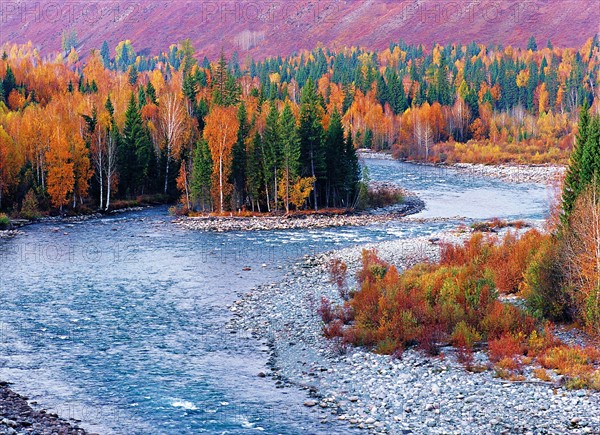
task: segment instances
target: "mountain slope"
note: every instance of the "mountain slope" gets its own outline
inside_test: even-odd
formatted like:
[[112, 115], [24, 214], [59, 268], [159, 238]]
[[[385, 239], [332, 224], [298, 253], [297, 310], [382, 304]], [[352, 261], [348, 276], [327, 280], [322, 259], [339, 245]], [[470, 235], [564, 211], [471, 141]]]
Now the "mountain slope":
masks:
[[44, 53], [60, 50], [61, 31], [75, 29], [79, 37], [80, 52], [86, 54], [91, 48], [99, 48], [105, 39], [112, 49], [120, 40], [130, 39], [138, 52], [155, 54], [181, 39], [190, 38], [201, 53], [212, 57], [223, 48], [227, 51], [237, 50], [242, 58], [247, 54], [254, 56], [286, 55], [303, 48], [312, 49], [319, 43], [334, 47], [358, 45], [370, 48], [382, 48], [399, 39], [412, 43], [467, 43], [473, 41], [524, 47], [533, 33], [540, 45], [551, 39], [554, 45], [578, 47], [600, 30], [600, 0], [570, 0], [494, 1], [462, 2], [442, 0], [341, 0], [252, 1], [248, 0], [210, 1], [161, 1], [141, 0], [137, 2], [107, 0], [99, 2], [66, 2], [61, 6], [54, 0], [26, 0], [19, 2], [1, 2], [0, 7], [0, 43], [32, 41]]

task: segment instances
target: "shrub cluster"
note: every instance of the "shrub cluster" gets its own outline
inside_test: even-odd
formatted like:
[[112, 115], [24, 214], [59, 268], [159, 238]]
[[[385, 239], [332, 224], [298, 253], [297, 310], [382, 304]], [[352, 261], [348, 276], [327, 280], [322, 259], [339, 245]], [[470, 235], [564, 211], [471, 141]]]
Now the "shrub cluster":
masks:
[[[319, 312], [324, 323], [324, 335], [352, 345], [367, 346], [382, 354], [400, 355], [405, 348], [414, 345], [430, 354], [437, 354], [441, 346], [450, 344], [457, 349], [459, 358], [468, 368], [473, 368], [473, 348], [488, 345], [490, 362], [499, 376], [511, 379], [521, 379], [522, 366], [534, 363], [538, 366], [537, 377], [550, 377], [540, 369], [552, 369], [563, 375], [568, 387], [598, 388], [600, 353], [588, 348], [567, 346], [552, 335], [549, 322], [537, 318], [515, 305], [501, 302], [498, 298], [499, 293], [514, 293], [520, 290], [537, 270], [545, 248], [553, 238], [534, 230], [530, 230], [520, 237], [510, 232], [502, 239], [476, 233], [462, 245], [442, 245], [439, 263], [421, 263], [401, 273], [395, 267], [381, 260], [375, 250], [363, 250], [362, 266], [357, 275], [359, 288], [342, 307], [333, 307], [329, 301], [324, 299]], [[335, 282], [346, 282], [338, 276], [346, 270], [337, 261], [331, 265], [332, 277], [337, 276]]]

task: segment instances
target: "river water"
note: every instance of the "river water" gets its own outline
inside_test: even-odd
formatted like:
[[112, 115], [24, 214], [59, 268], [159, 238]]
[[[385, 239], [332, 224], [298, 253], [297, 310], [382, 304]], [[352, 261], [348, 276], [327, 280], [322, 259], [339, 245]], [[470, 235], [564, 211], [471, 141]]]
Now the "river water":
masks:
[[310, 230], [217, 233], [189, 232], [172, 225], [166, 208], [155, 208], [73, 223], [46, 222], [26, 227], [25, 234], [9, 240], [0, 240], [0, 379], [15, 383], [12, 388], [65, 418], [76, 418], [86, 428], [104, 434], [288, 433], [344, 433], [347, 429], [319, 423], [316, 416], [303, 408], [306, 392], [292, 388], [277, 388], [272, 379], [256, 376], [261, 371], [267, 372], [268, 347], [245, 333], [233, 333], [224, 327], [231, 315], [226, 307], [257, 285], [278, 281], [290, 263], [302, 256], [363, 243], [431, 234], [459, 224], [492, 217], [538, 220], [548, 214], [550, 193], [543, 185], [513, 184], [447, 169], [412, 165], [385, 160], [367, 160], [372, 180], [396, 182], [420, 195], [428, 207], [415, 217], [448, 218], [418, 222], [394, 222], [363, 227]]

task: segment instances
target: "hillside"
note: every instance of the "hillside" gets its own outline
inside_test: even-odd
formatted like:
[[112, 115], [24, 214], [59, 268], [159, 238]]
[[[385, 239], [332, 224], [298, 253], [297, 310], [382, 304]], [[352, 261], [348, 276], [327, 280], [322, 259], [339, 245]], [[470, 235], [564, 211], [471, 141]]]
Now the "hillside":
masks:
[[442, 0], [358, 0], [354, 1], [334, 0], [321, 1], [299, 0], [291, 2], [279, 1], [158, 1], [142, 0], [138, 2], [111, 1], [95, 2], [66, 2], [59, 11], [57, 2], [51, 0], [4, 2], [0, 5], [2, 24], [0, 43], [10, 42], [23, 43], [31, 41], [45, 53], [60, 50], [62, 31], [74, 29], [79, 37], [79, 52], [85, 55], [91, 48], [99, 48], [105, 39], [112, 48], [121, 40], [130, 39], [138, 53], [154, 55], [176, 41], [189, 37], [202, 54], [213, 56], [223, 47], [228, 53], [236, 49], [242, 58], [248, 54], [258, 58], [273, 55], [286, 55], [303, 48], [311, 49], [319, 43], [332, 47], [358, 45], [373, 49], [386, 47], [390, 42], [402, 39], [410, 43], [467, 43], [474, 40], [481, 43], [499, 42], [524, 47], [533, 32], [541, 45], [549, 39], [557, 46], [581, 46], [587, 38], [600, 31], [600, 18], [596, 12], [599, 0], [535, 0], [527, 2], [484, 0], [464, 3]]

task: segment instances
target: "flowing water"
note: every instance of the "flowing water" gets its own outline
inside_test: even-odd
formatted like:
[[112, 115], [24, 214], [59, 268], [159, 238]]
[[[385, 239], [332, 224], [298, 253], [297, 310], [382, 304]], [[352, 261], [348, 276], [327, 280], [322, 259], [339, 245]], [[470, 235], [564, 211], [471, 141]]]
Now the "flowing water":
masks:
[[223, 327], [231, 315], [226, 307], [256, 285], [277, 281], [291, 262], [303, 256], [357, 244], [430, 234], [464, 222], [493, 217], [541, 220], [549, 210], [549, 191], [541, 185], [514, 184], [438, 168], [412, 165], [383, 160], [368, 160], [372, 180], [396, 182], [420, 195], [428, 207], [416, 217], [451, 219], [419, 222], [398, 222], [360, 227], [310, 230], [218, 233], [190, 232], [173, 225], [165, 207], [72, 223], [45, 222], [27, 227], [24, 234], [9, 240], [0, 240], [0, 379], [14, 383], [13, 388], [63, 417], [81, 420], [84, 427], [100, 433], [147, 434], [246, 433], [343, 433], [346, 429], [322, 424], [303, 405], [307, 393], [293, 388], [278, 389], [271, 379], [256, 376], [267, 369], [268, 347], [243, 332], [235, 334]]

